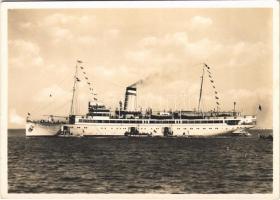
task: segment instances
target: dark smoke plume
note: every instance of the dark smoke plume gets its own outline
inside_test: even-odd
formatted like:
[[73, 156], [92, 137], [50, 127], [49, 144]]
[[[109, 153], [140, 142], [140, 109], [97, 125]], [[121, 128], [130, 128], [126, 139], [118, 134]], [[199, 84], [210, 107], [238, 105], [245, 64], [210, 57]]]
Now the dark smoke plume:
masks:
[[130, 87], [135, 87], [139, 85], [147, 84], [152, 80], [158, 76], [159, 76], [159, 73], [154, 73], [150, 75], [143, 79], [141, 79], [129, 86]]
[[143, 80], [141, 79], [129, 86], [130, 87], [137, 87], [135, 86], [139, 85], [143, 83]]

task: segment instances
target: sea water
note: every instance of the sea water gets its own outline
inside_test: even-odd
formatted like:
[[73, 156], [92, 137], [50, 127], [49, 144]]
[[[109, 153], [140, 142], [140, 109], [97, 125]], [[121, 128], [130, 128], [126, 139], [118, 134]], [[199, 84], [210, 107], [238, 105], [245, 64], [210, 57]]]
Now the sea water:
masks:
[[273, 180], [272, 169], [272, 141], [259, 139], [256, 135], [249, 137], [226, 137], [204, 138], [160, 138], [146, 137], [142, 138], [122, 137], [103, 138], [91, 137], [72, 138], [52, 137], [37, 137], [26, 138], [23, 131], [8, 133], [8, 193], [188, 193], [272, 193], [272, 184]]

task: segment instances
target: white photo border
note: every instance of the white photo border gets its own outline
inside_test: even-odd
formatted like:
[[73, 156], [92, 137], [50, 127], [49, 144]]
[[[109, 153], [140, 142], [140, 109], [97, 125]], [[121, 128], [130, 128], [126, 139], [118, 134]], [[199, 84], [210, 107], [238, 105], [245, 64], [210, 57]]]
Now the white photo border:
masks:
[[[0, 136], [1, 166], [0, 182], [1, 186], [1, 198], [20, 199], [87, 199], [89, 198], [100, 199], [173, 199], [179, 200], [180, 199], [252, 199], [279, 199], [279, 113], [280, 109], [279, 104], [279, 2], [270, 0], [264, 0], [260, 1], [81, 1], [67, 2], [63, 1], [57, 2], [1, 2], [1, 68], [0, 72], [1, 90], [0, 100], [1, 110], [1, 132]], [[273, 183], [273, 194], [88, 194], [84, 193], [66, 194], [22, 194], [8, 193], [8, 177], [7, 156], [8, 104], [8, 35], [7, 31], [8, 21], [8, 9], [60, 9], [63, 8], [76, 8], [78, 9], [89, 8], [167, 8], [171, 9], [174, 8], [273, 8], [273, 97]]]

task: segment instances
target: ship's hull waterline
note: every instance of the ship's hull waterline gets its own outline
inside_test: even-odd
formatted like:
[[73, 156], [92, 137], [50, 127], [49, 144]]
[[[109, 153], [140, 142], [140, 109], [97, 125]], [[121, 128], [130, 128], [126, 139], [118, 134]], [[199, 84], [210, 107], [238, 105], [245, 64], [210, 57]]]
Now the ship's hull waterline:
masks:
[[192, 126], [182, 125], [177, 125], [163, 124], [159, 126], [149, 125], [137, 125], [133, 124], [129, 125], [106, 125], [106, 126], [98, 124], [82, 124], [76, 125], [64, 125], [62, 129], [67, 129], [69, 134], [73, 135], [84, 136], [123, 136], [130, 131], [131, 128], [135, 128], [139, 133], [139, 135], [144, 134], [148, 136], [165, 136], [165, 130], [168, 129], [170, 133], [168, 136], [180, 136], [184, 137], [189, 136], [206, 137], [220, 135], [232, 134], [237, 130], [248, 129], [254, 127], [251, 125], [246, 125], [242, 126], [238, 125], [234, 126], [230, 126], [218, 124], [213, 126], [201, 125]]
[[130, 133], [132, 129], [137, 130], [138, 134], [135, 135], [140, 135], [144, 134], [148, 136], [192, 136], [203, 137], [231, 134], [239, 130], [249, 129], [254, 127], [254, 125], [227, 125], [226, 123], [210, 124], [168, 124], [130, 124], [114, 123], [110, 124], [92, 123], [65, 124], [46, 124], [31, 122], [26, 123], [26, 136], [124, 136], [128, 133]]

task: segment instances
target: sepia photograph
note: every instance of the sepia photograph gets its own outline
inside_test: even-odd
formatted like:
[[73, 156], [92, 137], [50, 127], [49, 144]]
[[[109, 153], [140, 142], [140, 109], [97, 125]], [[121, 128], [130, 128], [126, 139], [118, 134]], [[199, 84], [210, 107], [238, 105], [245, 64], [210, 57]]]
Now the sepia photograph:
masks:
[[1, 139], [6, 140], [7, 147], [1, 145], [1, 153], [6, 152], [6, 159], [1, 159], [6, 179], [0, 180], [7, 190], [5, 195], [38, 194], [140, 194], [160, 194], [162, 199], [167, 194], [181, 195], [200, 194], [236, 194], [251, 195], [256, 194], [275, 195], [279, 173], [274, 167], [279, 162], [272, 159], [278, 154], [279, 130], [278, 126], [279, 66], [275, 66], [275, 29], [275, 17], [279, 11], [271, 1], [263, 5], [228, 6], [220, 2], [221, 6], [215, 6], [200, 2], [193, 6], [187, 2], [170, 6], [171, 2], [160, 2], [153, 4], [136, 2], [124, 4], [111, 2], [78, 6], [44, 6], [34, 3], [19, 5], [9, 4], [5, 7], [6, 19], [1, 32], [6, 42], [6, 50], [2, 56], [7, 59], [1, 67], [2, 94], [2, 114]]

